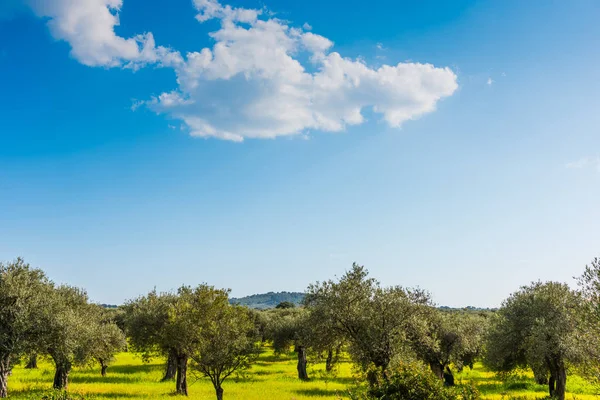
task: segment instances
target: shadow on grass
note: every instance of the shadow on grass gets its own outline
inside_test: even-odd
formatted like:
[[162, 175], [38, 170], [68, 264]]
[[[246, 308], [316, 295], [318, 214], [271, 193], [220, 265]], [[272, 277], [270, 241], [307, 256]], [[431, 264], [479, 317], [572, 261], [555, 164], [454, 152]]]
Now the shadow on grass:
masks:
[[295, 393], [299, 395], [310, 397], [323, 397], [339, 395], [341, 391], [333, 389], [313, 388], [309, 388], [311, 389], [300, 389], [294, 390]]
[[112, 371], [112, 373], [133, 374], [141, 372], [147, 373], [154, 372], [158, 370], [162, 370], [162, 366], [158, 365], [146, 364], [142, 364], [140, 365], [119, 365], [109, 366], [108, 371], [109, 375]]
[[265, 356], [261, 355], [258, 359], [256, 363], [268, 364], [280, 362], [286, 362], [294, 360], [294, 358], [289, 356], [283, 355], [278, 356], [274, 355], [269, 355]]
[[87, 384], [99, 383], [102, 384], [131, 384], [138, 383], [146, 380], [139, 376], [115, 375], [108, 375], [104, 377], [100, 376], [89, 376], [91, 375], [83, 376], [79, 375], [75, 375], [68, 378], [70, 383]]
[[[51, 389], [27, 389], [23, 390], [19, 390], [11, 391], [11, 398], [23, 400], [33, 400], [61, 398], [64, 397], [58, 397], [61, 392], [58, 392]], [[117, 392], [95, 393], [85, 393], [74, 390], [75, 391], [67, 391], [69, 398], [80, 400], [93, 399], [116, 399], [135, 398], [139, 398], [139, 394]]]

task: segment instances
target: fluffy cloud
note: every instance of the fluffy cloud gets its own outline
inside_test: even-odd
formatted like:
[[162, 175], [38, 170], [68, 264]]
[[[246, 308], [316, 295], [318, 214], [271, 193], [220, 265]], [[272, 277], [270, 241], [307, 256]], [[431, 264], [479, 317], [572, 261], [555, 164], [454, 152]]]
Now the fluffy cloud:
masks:
[[27, 0], [38, 15], [49, 18], [48, 24], [54, 37], [70, 42], [73, 56], [85, 65], [111, 67], [118, 66], [135, 68], [151, 63], [173, 68], [177, 75], [177, 87], [146, 102], [149, 107], [184, 123], [191, 135], [240, 141], [246, 138], [270, 138], [301, 133], [308, 130], [343, 131], [347, 126], [364, 123], [364, 110], [371, 110], [392, 127], [400, 127], [405, 121], [417, 118], [434, 110], [439, 100], [453, 94], [457, 88], [457, 78], [452, 70], [419, 63], [402, 63], [372, 68], [359, 59], [347, 58], [332, 50], [333, 44], [331, 40], [309, 31], [311, 26], [297, 28], [258, 9], [234, 8], [214, 0], [192, 0], [197, 12], [196, 18], [200, 23], [213, 19], [220, 20], [220, 29], [209, 34], [215, 45], [181, 56], [178, 52], [156, 45], [151, 32], [125, 39], [116, 35], [114, 29], [119, 23], [118, 13], [123, 0]]
[[180, 60], [179, 54], [161, 46], [157, 47], [152, 33], [144, 33], [131, 38], [123, 38], [115, 34], [114, 27], [119, 25], [119, 17], [118, 13], [122, 5], [122, 0], [25, 0], [38, 16], [48, 19], [48, 26], [54, 38], [68, 42], [72, 49], [71, 53], [73, 57], [83, 64], [90, 66], [114, 67], [121, 66], [136, 68], [148, 63], [162, 63], [169, 65]]
[[363, 109], [369, 108], [380, 115], [390, 126], [399, 127], [404, 122], [432, 111], [441, 98], [452, 95], [457, 88], [457, 76], [448, 68], [437, 68], [429, 64], [407, 63], [370, 68], [364, 62], [342, 57], [338, 52], [329, 52], [334, 43], [326, 38], [303, 29], [295, 28], [276, 18], [261, 18], [262, 10], [249, 10], [223, 6], [215, 0], [195, 0], [199, 22], [214, 18], [221, 19], [221, 29], [209, 35], [216, 41], [213, 47], [187, 54], [184, 61], [175, 67], [179, 85], [177, 90], [162, 95], [149, 102], [150, 107], [156, 111], [184, 121], [193, 136], [212, 137], [240, 141], [246, 138], [269, 138], [300, 133], [307, 130], [342, 131], [348, 126], [364, 123]]

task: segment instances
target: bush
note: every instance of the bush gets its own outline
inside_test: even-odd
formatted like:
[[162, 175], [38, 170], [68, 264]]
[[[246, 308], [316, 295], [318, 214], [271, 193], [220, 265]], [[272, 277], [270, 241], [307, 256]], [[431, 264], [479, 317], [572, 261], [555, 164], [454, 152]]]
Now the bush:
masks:
[[388, 371], [388, 378], [386, 379], [379, 373], [370, 370], [368, 374], [371, 385], [367, 389], [355, 391], [349, 396], [354, 400], [366, 400], [370, 399], [385, 400], [475, 400], [480, 398], [479, 393], [475, 387], [471, 386], [467, 386], [445, 387], [442, 381], [436, 377], [425, 367], [418, 363], [401, 363], [392, 370]]

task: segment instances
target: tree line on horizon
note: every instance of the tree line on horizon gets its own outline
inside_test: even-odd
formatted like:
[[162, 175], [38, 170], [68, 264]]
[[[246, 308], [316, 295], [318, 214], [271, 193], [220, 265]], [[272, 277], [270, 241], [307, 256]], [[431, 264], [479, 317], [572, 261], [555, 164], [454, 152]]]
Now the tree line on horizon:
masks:
[[577, 290], [559, 282], [534, 282], [511, 294], [497, 311], [461, 311], [440, 309], [434, 305], [428, 292], [399, 286], [386, 287], [370, 276], [364, 267], [356, 264], [338, 279], [314, 283], [308, 286], [300, 308], [290, 301], [280, 303], [275, 309], [255, 310], [230, 302], [229, 291], [204, 284], [193, 287], [184, 285], [175, 291], [161, 293], [153, 290], [116, 308], [106, 309], [90, 302], [85, 290], [67, 285], [56, 285], [39, 269], [33, 268], [19, 258], [12, 262], [0, 263], [0, 398], [8, 397], [8, 382], [13, 366], [21, 362], [35, 369], [37, 357], [46, 357], [54, 363], [53, 388], [66, 391], [71, 368], [96, 363], [104, 376], [115, 355], [122, 351], [135, 351], [145, 360], [159, 357], [165, 359], [164, 380], [175, 380], [175, 394], [188, 395], [188, 368], [196, 375], [210, 379], [218, 400], [224, 397], [223, 382], [233, 374], [251, 368], [265, 342], [272, 346], [276, 354], [296, 352], [298, 379], [309, 380], [308, 363], [325, 363], [325, 374], [335, 375], [340, 358], [348, 356], [361, 373], [363, 384], [349, 394], [354, 399], [393, 399], [473, 400], [480, 397], [472, 385], [454, 385], [454, 373], [481, 361], [492, 371], [506, 375], [523, 368], [531, 368], [538, 383], [546, 385], [551, 398], [565, 400], [567, 376], [574, 372], [600, 385], [600, 259], [594, 259], [579, 278]]

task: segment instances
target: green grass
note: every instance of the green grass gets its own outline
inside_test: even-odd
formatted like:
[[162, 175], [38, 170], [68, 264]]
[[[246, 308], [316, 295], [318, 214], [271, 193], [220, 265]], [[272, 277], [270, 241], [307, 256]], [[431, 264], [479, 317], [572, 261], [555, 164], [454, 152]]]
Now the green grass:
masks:
[[[337, 377], [326, 379], [323, 375], [324, 365], [316, 365], [309, 368], [310, 381], [304, 382], [298, 380], [296, 374], [296, 364], [293, 354], [276, 357], [269, 348], [265, 348], [255, 365], [242, 375], [232, 377], [224, 383], [225, 399], [232, 400], [255, 400], [276, 399], [287, 400], [316, 399], [336, 399], [345, 398], [346, 389], [355, 382], [352, 371], [352, 365], [348, 362], [341, 363]], [[84, 368], [76, 369], [71, 373], [69, 391], [93, 399], [162, 399], [172, 397], [175, 382], [160, 382], [163, 371], [162, 360], [156, 360], [150, 363], [143, 363], [140, 358], [130, 353], [122, 353], [117, 356], [115, 363], [109, 367], [107, 376], [101, 378], [99, 368]], [[467, 369], [456, 376], [456, 383], [473, 382], [480, 390], [486, 399], [509, 399], [509, 395], [533, 399], [546, 396], [546, 387], [535, 384], [531, 373], [526, 373], [507, 382], [502, 382], [496, 379], [494, 374], [484, 370], [478, 363], [472, 371]], [[42, 361], [38, 370], [28, 370], [17, 366], [9, 380], [9, 391], [11, 399], [38, 400], [52, 385], [53, 373], [52, 364]], [[188, 379], [190, 399], [215, 399], [211, 383], [207, 379], [195, 377], [191, 373]], [[570, 376], [568, 381], [569, 399], [587, 400], [598, 399], [592, 387], [576, 376]]]

